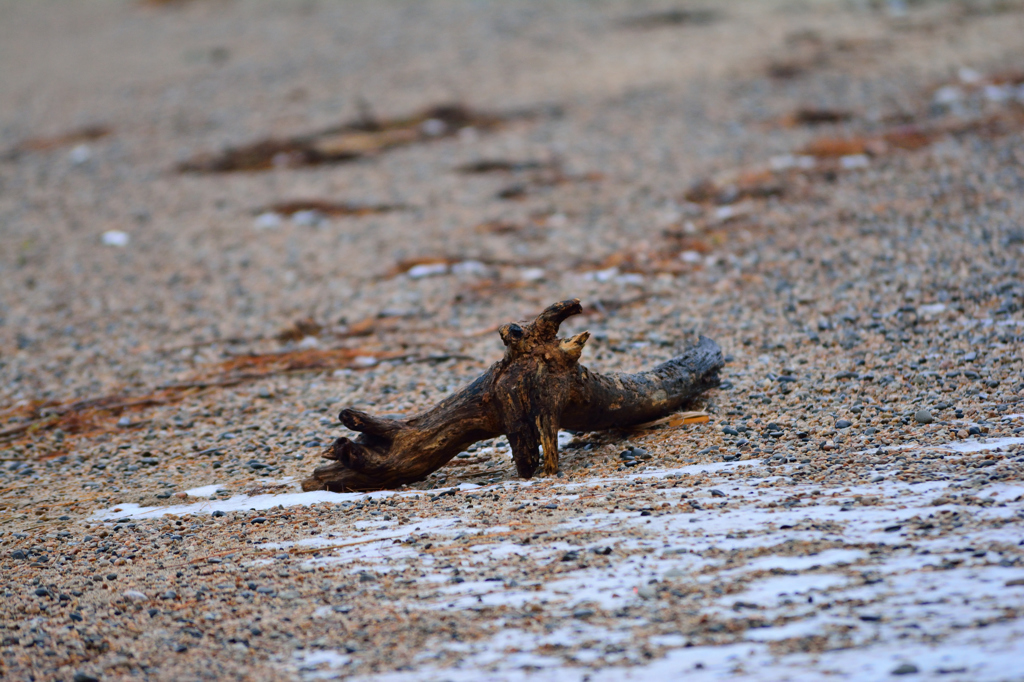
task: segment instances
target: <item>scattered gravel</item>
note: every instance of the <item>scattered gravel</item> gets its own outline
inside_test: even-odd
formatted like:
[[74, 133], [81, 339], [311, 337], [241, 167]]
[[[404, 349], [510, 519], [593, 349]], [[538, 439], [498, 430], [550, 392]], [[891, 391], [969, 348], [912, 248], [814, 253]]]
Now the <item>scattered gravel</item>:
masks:
[[[779, 679], [1012, 679], [1024, 654], [1024, 352], [1024, 136], [1020, 9], [1012, 3], [816, 3], [795, 13], [790, 2], [731, 3], [717, 12], [640, 15], [632, 3], [388, 3], [192, 3], [79, 3], [62, 8], [5, 1], [0, 60], [20, 66], [0, 79], [0, 581], [0, 675], [5, 679], [113, 680], [250, 679], [460, 680]], [[335, 414], [348, 404], [381, 414], [408, 414], [432, 405], [501, 356], [494, 326], [578, 295], [588, 310], [563, 331], [592, 331], [583, 362], [600, 371], [634, 371], [667, 359], [698, 332], [715, 338], [729, 356], [722, 387], [697, 406], [709, 421], [626, 433], [560, 434], [562, 472], [552, 479], [516, 480], [505, 438], [477, 443], [417, 486], [368, 494], [301, 493], [299, 483], [341, 428]], [[443, 102], [455, 91], [481, 111], [539, 110], [536, 116], [444, 138], [440, 118], [421, 124], [426, 141], [347, 163], [224, 175], [175, 173], [181, 160], [272, 136], [299, 135], [365, 116], [397, 117]], [[301, 199], [396, 210], [285, 216], [264, 207]]]

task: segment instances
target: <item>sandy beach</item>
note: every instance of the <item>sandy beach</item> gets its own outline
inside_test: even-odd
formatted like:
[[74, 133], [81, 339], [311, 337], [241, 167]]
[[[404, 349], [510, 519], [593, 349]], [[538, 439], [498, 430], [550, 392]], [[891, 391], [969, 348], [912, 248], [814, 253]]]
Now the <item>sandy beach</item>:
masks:
[[[220, 0], [74, 2], [0, 0], [0, 670], [10, 680], [359, 680], [365, 682], [694, 680], [1024, 680], [1024, 49], [1024, 3], [1013, 0], [643, 2]], [[592, 332], [580, 362], [598, 372], [635, 372], [668, 360], [705, 334], [727, 354], [722, 385], [688, 407], [691, 418], [631, 431], [559, 432], [559, 475], [518, 479], [505, 437], [479, 442], [415, 485], [371, 493], [301, 491], [325, 447], [348, 431], [337, 421], [342, 407], [406, 417], [434, 405], [502, 357], [498, 327], [575, 296], [584, 306], [561, 333]]]

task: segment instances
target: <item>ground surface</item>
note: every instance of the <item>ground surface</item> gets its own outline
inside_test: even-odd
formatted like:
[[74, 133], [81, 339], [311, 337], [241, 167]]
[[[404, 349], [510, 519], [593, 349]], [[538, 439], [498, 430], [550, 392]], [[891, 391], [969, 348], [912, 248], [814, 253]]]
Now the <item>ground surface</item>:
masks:
[[[0, 677], [22, 680], [364, 679], [369, 680], [876, 679], [1021, 680], [1024, 655], [1024, 276], [1024, 5], [1016, 2], [729, 2], [700, 7], [616, 2], [9, 2], [0, 3], [0, 659]], [[431, 405], [501, 356], [495, 328], [573, 295], [587, 308], [562, 331], [593, 331], [582, 362], [602, 372], [638, 369], [665, 360], [700, 332], [716, 339], [730, 357], [722, 387], [697, 406], [708, 422], [629, 433], [564, 434], [560, 477], [516, 481], [505, 442], [483, 442], [413, 489], [364, 495], [297, 492], [347, 405], [402, 415]], [[267, 139], [281, 141], [231, 157], [217, 154]]]

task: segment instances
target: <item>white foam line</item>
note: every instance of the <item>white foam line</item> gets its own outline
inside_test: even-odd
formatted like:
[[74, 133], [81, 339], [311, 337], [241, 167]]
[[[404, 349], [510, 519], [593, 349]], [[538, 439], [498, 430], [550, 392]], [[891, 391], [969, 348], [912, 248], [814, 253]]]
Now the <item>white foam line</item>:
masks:
[[1007, 447], [1018, 444], [1024, 443], [1024, 437], [1003, 437], [1001, 438], [992, 438], [981, 441], [968, 441], [952, 443], [934, 447], [961, 453], [969, 453], [992, 450]]
[[[427, 490], [397, 491], [380, 491], [365, 493], [334, 493], [323, 491], [269, 495], [241, 495], [222, 500], [212, 500], [184, 505], [143, 507], [135, 503], [126, 503], [93, 512], [90, 520], [120, 518], [155, 518], [169, 514], [181, 515], [190, 514], [208, 514], [218, 511], [226, 512], [255, 510], [260, 511], [276, 507], [307, 506], [324, 502], [336, 504], [397, 496], [403, 497], [432, 496], [457, 490], [461, 492], [524, 488], [536, 485], [537, 481], [509, 481], [485, 486], [469, 483], [462, 483], [457, 486]], [[750, 466], [761, 464], [760, 459], [695, 465], [665, 470], [651, 470], [615, 478], [594, 478], [571, 484], [554, 484], [558, 488], [568, 491], [581, 487], [651, 478], [661, 478], [674, 474], [711, 473], [734, 469], [740, 465]], [[210, 495], [220, 488], [217, 484], [184, 491], [190, 496], [203, 497]], [[268, 483], [289, 483], [291, 478], [279, 481], [263, 480]]]

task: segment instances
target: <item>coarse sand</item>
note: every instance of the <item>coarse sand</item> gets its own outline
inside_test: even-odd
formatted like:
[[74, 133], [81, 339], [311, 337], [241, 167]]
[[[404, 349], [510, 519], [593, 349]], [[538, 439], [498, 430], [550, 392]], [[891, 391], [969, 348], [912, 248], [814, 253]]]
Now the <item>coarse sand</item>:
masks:
[[[14, 680], [558, 680], [1024, 680], [1024, 52], [1024, 2], [1013, 0], [638, 2], [528, 1], [0, 0], [0, 678]], [[341, 407], [404, 416], [431, 406], [501, 357], [497, 326], [578, 296], [586, 312], [563, 325], [563, 334], [592, 331], [581, 362], [601, 372], [635, 371], [664, 361], [704, 333], [728, 354], [722, 385], [693, 405], [708, 421], [625, 432], [560, 434], [560, 475], [518, 480], [504, 438], [478, 443], [417, 485], [371, 493], [301, 492], [324, 447], [345, 431], [336, 420]]]

